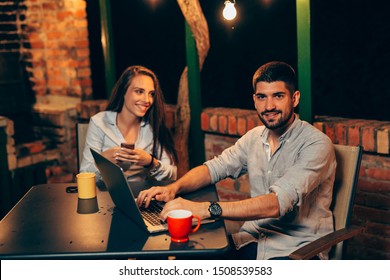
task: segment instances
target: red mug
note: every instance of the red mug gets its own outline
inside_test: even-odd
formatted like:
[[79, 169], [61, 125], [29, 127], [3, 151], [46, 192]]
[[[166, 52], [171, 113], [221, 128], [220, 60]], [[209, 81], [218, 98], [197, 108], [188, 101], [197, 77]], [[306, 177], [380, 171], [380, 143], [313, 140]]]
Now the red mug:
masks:
[[[167, 221], [169, 233], [171, 237], [171, 242], [187, 242], [189, 239], [189, 234], [195, 232], [199, 229], [201, 220], [199, 216], [193, 215], [191, 211], [185, 210], [173, 210], [168, 213]], [[197, 219], [197, 225], [192, 229], [193, 223], [193, 218]]]

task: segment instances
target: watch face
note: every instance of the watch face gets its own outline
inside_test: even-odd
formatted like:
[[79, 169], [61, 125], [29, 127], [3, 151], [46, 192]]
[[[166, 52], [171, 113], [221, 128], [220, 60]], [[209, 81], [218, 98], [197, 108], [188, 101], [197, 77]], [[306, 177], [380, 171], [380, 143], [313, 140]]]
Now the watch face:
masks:
[[211, 203], [209, 207], [209, 211], [212, 216], [217, 217], [221, 215], [222, 214], [222, 210], [219, 204], [214, 202], [215, 203]]

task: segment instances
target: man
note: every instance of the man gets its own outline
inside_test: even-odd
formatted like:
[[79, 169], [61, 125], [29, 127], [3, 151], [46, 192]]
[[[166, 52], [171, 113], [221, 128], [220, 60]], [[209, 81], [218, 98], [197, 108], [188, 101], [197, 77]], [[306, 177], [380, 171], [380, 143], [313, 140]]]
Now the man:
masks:
[[[299, 103], [300, 93], [297, 89], [296, 75], [292, 67], [285, 63], [274, 61], [261, 66], [253, 75], [254, 103], [259, 117], [264, 124], [249, 131], [237, 141], [235, 145], [223, 151], [221, 155], [191, 170], [177, 181], [166, 187], [154, 187], [141, 193], [138, 199], [138, 205], [145, 201], [147, 206], [152, 198], [167, 202], [161, 215], [164, 220], [170, 210], [182, 208], [190, 210], [202, 218], [221, 218], [246, 221], [238, 233], [233, 234], [233, 240], [239, 253], [243, 248], [252, 248], [257, 259], [286, 259], [291, 252], [311, 241], [333, 231], [333, 222], [332, 213], [329, 208], [331, 203], [336, 164], [333, 144], [327, 136], [306, 122], [300, 120], [294, 112]], [[236, 178], [245, 173], [249, 175], [251, 198], [239, 201], [213, 202], [193, 202], [180, 198], [174, 199], [177, 194], [193, 191], [207, 185], [228, 177]], [[327, 259], [327, 252], [320, 253], [318, 258]]]

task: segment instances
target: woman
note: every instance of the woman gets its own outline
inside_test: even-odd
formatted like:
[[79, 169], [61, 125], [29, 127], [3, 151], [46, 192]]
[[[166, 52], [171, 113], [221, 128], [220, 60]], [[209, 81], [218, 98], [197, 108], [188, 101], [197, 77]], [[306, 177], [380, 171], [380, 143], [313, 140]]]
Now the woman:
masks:
[[98, 182], [102, 180], [101, 176], [95, 165], [90, 149], [94, 149], [113, 162], [121, 166], [129, 181], [138, 181], [147, 179], [162, 180], [175, 180], [177, 175], [177, 155], [173, 143], [172, 137], [165, 123], [164, 99], [160, 85], [155, 73], [143, 66], [130, 66], [122, 74], [114, 88], [106, 110], [91, 117], [89, 124], [80, 172], [96, 172]]

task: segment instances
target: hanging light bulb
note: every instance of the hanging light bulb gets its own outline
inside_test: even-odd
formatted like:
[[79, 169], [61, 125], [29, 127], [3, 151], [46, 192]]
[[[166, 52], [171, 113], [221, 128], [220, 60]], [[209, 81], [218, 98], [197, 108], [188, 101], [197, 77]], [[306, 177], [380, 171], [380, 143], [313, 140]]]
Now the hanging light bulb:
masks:
[[231, 20], [235, 18], [237, 14], [237, 12], [235, 8], [235, 0], [232, 2], [229, 0], [225, 1], [224, 4], [225, 6], [223, 10], [223, 15], [226, 20]]

